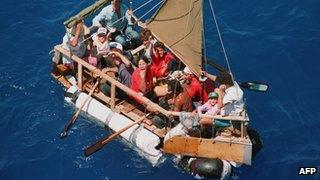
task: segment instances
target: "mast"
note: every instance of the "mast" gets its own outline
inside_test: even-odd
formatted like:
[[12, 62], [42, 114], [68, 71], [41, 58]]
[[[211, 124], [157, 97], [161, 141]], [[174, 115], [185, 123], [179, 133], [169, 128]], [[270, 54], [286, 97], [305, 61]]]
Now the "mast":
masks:
[[[201, 17], [202, 22], [202, 26], [201, 35], [202, 39], [201, 48], [201, 67], [202, 71], [206, 71], [205, 67], [204, 69], [205, 63], [205, 52], [204, 50], [205, 46], [205, 42], [204, 25], [205, 25], [204, 22], [205, 22], [204, 19], [204, 1], [202, 1], [202, 19]], [[202, 98], [202, 104], [204, 104], [204, 100], [205, 84], [205, 80], [206, 80], [205, 76], [201, 74], [199, 78], [200, 82], [201, 80], [202, 86], [202, 95], [201, 100]]]

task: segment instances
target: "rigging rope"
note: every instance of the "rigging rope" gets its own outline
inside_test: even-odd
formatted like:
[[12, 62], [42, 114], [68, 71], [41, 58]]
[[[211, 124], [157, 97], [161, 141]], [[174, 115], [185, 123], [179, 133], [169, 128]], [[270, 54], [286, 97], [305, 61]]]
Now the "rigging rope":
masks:
[[[150, 0], [146, 2], [131, 12], [133, 12], [133, 13], [145, 6], [149, 3], [153, 1], [154, 0]], [[81, 43], [83, 43], [93, 37], [95, 33], [94, 33], [87, 38], [80, 42]], [[122, 20], [127, 16], [124, 16], [120, 18], [111, 24], [112, 25], [113, 25], [121, 20]], [[162, 0], [162, 1], [153, 7], [152, 10], [157, 6], [162, 2], [164, 1]], [[140, 19], [145, 16], [145, 15], [139, 18], [137, 19]], [[151, 10], [150, 10], [146, 13], [149, 13]], [[131, 3], [130, 1], [130, 7], [131, 5], [132, 1]]]
[[[204, 65], [204, 69], [205, 67], [204, 71], [207, 72], [207, 66], [208, 68], [207, 63], [206, 48], [205, 33], [204, 28], [205, 30], [205, 23], [204, 23], [205, 21], [203, 20], [204, 16], [202, 13], [202, 27], [203, 25], [202, 33], [203, 47], [204, 63], [205, 61]], [[204, 4], [202, 4], [202, 8], [204, 11]]]
[[211, 0], [209, 0], [209, 2], [212, 14], [214, 19], [218, 34], [220, 42], [222, 47], [226, 62], [227, 62], [228, 69], [231, 75], [232, 79], [233, 83], [234, 81], [234, 79], [233, 74], [231, 70], [230, 65], [226, 51], [224, 45], [221, 34], [219, 28], [216, 18], [216, 17], [213, 6]]
[[153, 10], [162, 3], [165, 1], [163, 0], [158, 3], [145, 13], [139, 18], [137, 19], [141, 19]]

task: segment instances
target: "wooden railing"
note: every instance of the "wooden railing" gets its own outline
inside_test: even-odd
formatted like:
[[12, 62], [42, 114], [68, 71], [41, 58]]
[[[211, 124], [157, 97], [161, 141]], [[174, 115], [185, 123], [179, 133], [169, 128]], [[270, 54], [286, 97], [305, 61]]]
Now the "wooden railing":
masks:
[[[112, 110], [115, 106], [115, 93], [116, 87], [122, 90], [129, 95], [139, 99], [143, 104], [150, 107], [151, 108], [168, 117], [173, 116], [180, 116], [181, 112], [168, 111], [164, 109], [157, 104], [140, 94], [134, 91], [128, 87], [124, 85], [115, 79], [111, 77], [104, 73], [94, 66], [93, 66], [82, 59], [74, 55], [69, 51], [65, 49], [60, 45], [58, 45], [54, 47], [55, 51], [55, 52], [59, 52], [73, 60], [78, 63], [78, 78], [77, 85], [80, 90], [82, 90], [82, 74], [83, 66], [89, 70], [91, 72], [99, 76], [107, 81], [111, 84], [111, 95], [110, 106]], [[212, 118], [216, 120], [224, 120], [237, 121], [241, 122], [241, 136], [244, 137], [244, 127], [245, 123], [249, 121], [249, 120], [247, 116], [220, 116], [222, 115], [213, 116], [203, 114], [199, 116], [202, 118]]]

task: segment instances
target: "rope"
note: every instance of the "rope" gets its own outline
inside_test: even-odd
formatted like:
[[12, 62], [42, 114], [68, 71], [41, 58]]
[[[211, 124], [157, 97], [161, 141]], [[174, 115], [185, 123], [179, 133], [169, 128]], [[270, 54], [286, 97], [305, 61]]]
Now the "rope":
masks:
[[139, 18], [136, 19], [140, 19], [139, 20], [145, 16], [153, 10], [160, 4], [164, 2], [164, 0], [161, 1], [154, 6], [144, 14]]
[[[150, 0], [140, 6], [134, 10], [133, 9], [133, 13], [145, 6], [152, 1], [154, 0]], [[81, 43], [83, 43], [93, 37], [95, 33], [94, 33], [87, 38], [80, 42]], [[121, 20], [122, 20], [127, 16], [124, 16], [120, 18], [111, 24], [112, 25], [113, 25]], [[130, 1], [130, 5], [132, 9], [132, 1]], [[154, 6], [157, 6], [162, 2], [164, 1], [159, 1], [161, 2]], [[146, 13], [148, 13], [152, 10], [150, 10]], [[155, 7], [152, 8], [152, 9], [153, 10]], [[106, 27], [109, 29], [111, 28]], [[143, 16], [140, 18], [141, 19]], [[137, 19], [139, 19], [138, 17]]]
[[[154, 0], [150, 0], [140, 6], [134, 10], [133, 9], [133, 13], [140, 9], [152, 1]], [[112, 25], [113, 25], [121, 20], [122, 20], [127, 16], [124, 16], [122, 17], [111, 24]]]
[[226, 62], [227, 62], [228, 69], [231, 75], [232, 79], [233, 83], [234, 81], [234, 79], [233, 74], [231, 70], [230, 65], [226, 51], [224, 45], [221, 34], [219, 28], [216, 18], [216, 17], [213, 6], [211, 0], [209, 0], [211, 11], [214, 19], [218, 34], [220, 42], [222, 47]]

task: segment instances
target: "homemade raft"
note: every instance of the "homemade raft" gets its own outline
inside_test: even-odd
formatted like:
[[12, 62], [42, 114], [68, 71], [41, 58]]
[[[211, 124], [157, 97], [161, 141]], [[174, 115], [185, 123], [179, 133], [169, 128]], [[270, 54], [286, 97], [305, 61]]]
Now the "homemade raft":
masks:
[[[105, 126], [116, 132], [118, 132], [136, 122], [133, 126], [122, 132], [120, 136], [125, 139], [139, 149], [141, 155], [147, 159], [152, 165], [156, 165], [165, 154], [171, 154], [180, 156], [180, 164], [191, 172], [202, 176], [225, 177], [230, 174], [232, 166], [238, 166], [241, 164], [251, 165], [253, 154], [253, 147], [255, 152], [261, 148], [261, 142], [258, 135], [255, 136], [254, 146], [249, 136], [247, 128], [249, 121], [247, 113], [243, 112], [241, 116], [218, 116], [201, 115], [201, 117], [212, 118], [215, 120], [226, 120], [239, 125], [238, 134], [227, 137], [220, 135], [214, 135], [208, 138], [202, 137], [178, 136], [169, 136], [168, 140], [163, 142], [164, 137], [170, 131], [170, 127], [159, 129], [148, 118], [148, 114], [139, 110], [136, 105], [125, 99], [118, 99], [115, 94], [116, 89], [122, 90], [129, 96], [140, 99], [141, 103], [157, 110], [160, 114], [169, 118], [179, 116], [182, 112], [167, 111], [154, 102], [139, 94], [122, 84], [112, 77], [104, 73], [80, 58], [71, 53], [60, 45], [54, 46], [54, 62], [59, 62], [57, 68], [60, 74], [52, 74], [53, 78], [62, 84], [67, 93], [66, 101], [73, 104], [78, 108], [88, 99], [89, 92], [92, 91], [92, 98], [81, 108], [83, 112], [87, 113], [92, 116]], [[181, 0], [166, 0], [154, 15], [149, 20], [147, 26], [158, 40], [164, 42], [167, 48], [185, 64], [195, 75], [200, 76], [201, 68], [201, 64], [203, 64], [203, 27], [202, 16], [203, 2], [200, 0], [193, 0], [189, 1]], [[66, 27], [72, 27], [77, 20], [85, 18], [106, 4], [109, 0], [101, 0], [84, 10], [64, 23]], [[92, 73], [107, 81], [111, 86], [111, 95], [107, 96], [99, 91], [93, 91]], [[77, 64], [77, 75], [73, 76], [67, 75], [64, 71], [64, 67], [61, 63], [61, 59], [62, 55], [69, 57]], [[212, 63], [217, 70], [221, 70], [222, 66]], [[176, 36], [170, 36], [173, 32]], [[175, 9], [178, 5], [180, 10]]]

